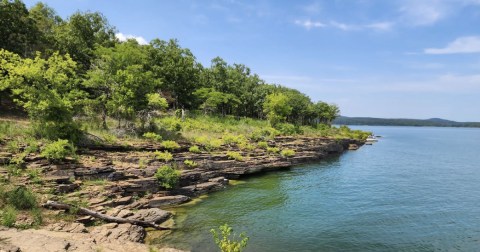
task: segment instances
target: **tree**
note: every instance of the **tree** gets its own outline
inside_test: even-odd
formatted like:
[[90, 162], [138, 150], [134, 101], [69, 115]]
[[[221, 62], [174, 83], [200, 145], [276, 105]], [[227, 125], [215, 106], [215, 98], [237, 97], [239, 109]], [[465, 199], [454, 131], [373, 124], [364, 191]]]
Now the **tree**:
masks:
[[179, 45], [177, 40], [169, 40], [168, 42], [156, 39], [151, 42], [151, 45], [149, 54], [150, 60], [150, 69], [154, 74], [155, 77], [161, 80], [164, 90], [170, 91], [174, 99], [174, 108], [192, 108], [194, 97], [193, 92], [198, 88], [200, 72], [202, 68], [200, 64], [196, 62], [196, 59], [189, 49], [181, 48]]
[[107, 47], [111, 47], [115, 45], [115, 29], [109, 24], [107, 19], [100, 12], [78, 12], [69, 17], [67, 21], [61, 23], [55, 27], [55, 48], [59, 50], [62, 53], [71, 55], [72, 59], [78, 63], [80, 72], [86, 72], [90, 67], [91, 62], [95, 56], [95, 48], [99, 46]]
[[340, 111], [337, 105], [333, 104], [329, 104], [324, 102], [317, 102], [314, 106], [314, 110], [319, 122], [325, 124], [330, 125], [333, 121], [333, 120], [339, 116], [340, 112]]
[[76, 73], [76, 63], [67, 55], [63, 56], [55, 53], [47, 59], [43, 59], [39, 52], [34, 59], [23, 59], [16, 63], [12, 63], [12, 67], [3, 80], [9, 85], [16, 100], [27, 112], [33, 123], [35, 131], [39, 137], [45, 137], [51, 139], [56, 139], [58, 138], [76, 140], [78, 136], [79, 132], [78, 126], [73, 120], [74, 113], [79, 110], [80, 103], [84, 97], [84, 93], [79, 89], [78, 80]]
[[291, 114], [292, 108], [289, 104], [289, 97], [282, 93], [275, 93], [266, 96], [266, 100], [263, 105], [264, 111], [268, 120], [269, 120], [272, 126], [274, 126], [280, 123], [285, 121], [287, 117]]
[[22, 57], [32, 56], [33, 53], [32, 48], [38, 37], [39, 33], [34, 20], [29, 17], [28, 11], [24, 3], [19, 0], [15, 0], [11, 1], [7, 0], [0, 0], [0, 48], [2, 48], [12, 52], [24, 56]]
[[32, 20], [34, 20], [36, 27], [39, 32], [37, 40], [33, 48], [34, 51], [40, 51], [44, 57], [51, 55], [55, 50], [55, 28], [64, 21], [56, 14], [55, 10], [51, 8], [47, 5], [41, 2], [39, 2], [31, 8], [29, 12], [29, 15]]

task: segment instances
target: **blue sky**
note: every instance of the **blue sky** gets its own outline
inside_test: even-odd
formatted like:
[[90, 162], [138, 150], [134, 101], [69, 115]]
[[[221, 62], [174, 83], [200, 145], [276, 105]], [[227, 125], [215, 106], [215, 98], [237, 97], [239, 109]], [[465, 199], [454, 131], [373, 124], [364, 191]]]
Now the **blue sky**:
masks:
[[[395, 118], [424, 118], [439, 117], [462, 121], [480, 121], [480, 0], [334, 0], [314, 1], [259, 0], [255, 1], [227, 0], [136, 0], [112, 0], [46, 0], [47, 4], [55, 9], [61, 17], [67, 17], [77, 10], [101, 11], [117, 29], [120, 37], [134, 37], [145, 43], [154, 38], [166, 39], [177, 38], [182, 46], [190, 49], [202, 64], [209, 67], [211, 58], [220, 56], [228, 62], [245, 64], [267, 81], [298, 89], [312, 98], [338, 104], [345, 116], [365, 116]], [[24, 1], [29, 7], [38, 1]]]

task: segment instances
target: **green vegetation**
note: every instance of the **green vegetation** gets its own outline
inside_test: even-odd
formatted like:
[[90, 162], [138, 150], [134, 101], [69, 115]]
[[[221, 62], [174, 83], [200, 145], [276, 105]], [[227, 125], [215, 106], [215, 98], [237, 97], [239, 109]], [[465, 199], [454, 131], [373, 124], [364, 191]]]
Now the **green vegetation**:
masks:
[[195, 153], [199, 153], [201, 152], [200, 148], [196, 145], [194, 145], [189, 148], [189, 152]]
[[155, 151], [154, 154], [156, 158], [162, 161], [168, 162], [172, 160], [173, 160], [173, 156], [170, 152], [166, 151], [162, 152], [158, 151]]
[[153, 141], [160, 141], [162, 140], [162, 136], [158, 135], [157, 133], [151, 132], [147, 132], [143, 134], [143, 137], [146, 139]]
[[180, 178], [180, 171], [177, 170], [170, 166], [166, 165], [157, 169], [155, 176], [161, 186], [167, 189], [170, 189], [175, 187], [178, 182]]
[[1, 214], [2, 220], [2, 225], [8, 227], [13, 227], [17, 219], [17, 211], [14, 207], [10, 206], [8, 206], [3, 209]]
[[66, 157], [75, 155], [75, 148], [68, 140], [64, 140], [60, 139], [58, 140], [50, 143], [44, 146], [41, 152], [41, 156], [46, 158], [50, 161], [53, 162], [57, 162], [65, 159]]
[[272, 154], [276, 154], [280, 152], [280, 149], [277, 147], [267, 147], [267, 153]]
[[226, 154], [226, 155], [229, 159], [233, 159], [239, 161], [243, 161], [244, 159], [244, 158], [239, 152], [229, 151]]
[[238, 237], [233, 233], [233, 229], [227, 223], [219, 227], [219, 232], [213, 228], [209, 231], [212, 233], [215, 244], [218, 246], [221, 252], [241, 252], [247, 245], [249, 238], [245, 233], [241, 233]]
[[176, 149], [180, 148], [180, 146], [177, 142], [169, 140], [165, 141], [164, 140], [161, 144], [164, 148], [172, 151]]
[[188, 167], [193, 168], [197, 167], [198, 165], [195, 161], [191, 160], [184, 160], [184, 164]]
[[280, 153], [281, 156], [284, 157], [292, 157], [296, 155], [294, 154], [296, 154], [294, 150], [288, 149], [283, 149]]
[[259, 148], [266, 149], [269, 147], [268, 143], [264, 141], [261, 141], [257, 143], [257, 145]]
[[[1, 225], [8, 227], [14, 227], [17, 220], [17, 216], [19, 215], [19, 211], [24, 217], [26, 215], [31, 217], [33, 219], [32, 226], [36, 226], [41, 224], [43, 220], [41, 211], [39, 207], [36, 195], [28, 188], [23, 186], [12, 186], [0, 185], [0, 209]], [[19, 225], [16, 227], [28, 227], [23, 225]]]

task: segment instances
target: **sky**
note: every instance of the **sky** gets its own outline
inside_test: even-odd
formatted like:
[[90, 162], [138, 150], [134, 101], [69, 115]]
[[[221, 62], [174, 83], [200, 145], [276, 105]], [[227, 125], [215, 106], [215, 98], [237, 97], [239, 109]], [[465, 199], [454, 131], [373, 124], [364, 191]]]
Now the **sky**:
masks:
[[[413, 118], [424, 119], [436, 117], [460, 121], [480, 121], [480, 0], [288, 0], [196, 0], [44, 0], [64, 19], [76, 11], [100, 11], [116, 29], [118, 39], [135, 38], [141, 43], [146, 43], [155, 38], [166, 40], [176, 37], [182, 47], [189, 48], [203, 66], [210, 66], [210, 60], [219, 55], [230, 64], [243, 63], [269, 83], [274, 83], [297, 89], [306, 94], [314, 101], [324, 101], [340, 105], [341, 115], [393, 118]], [[25, 0], [28, 8], [38, 1]]]

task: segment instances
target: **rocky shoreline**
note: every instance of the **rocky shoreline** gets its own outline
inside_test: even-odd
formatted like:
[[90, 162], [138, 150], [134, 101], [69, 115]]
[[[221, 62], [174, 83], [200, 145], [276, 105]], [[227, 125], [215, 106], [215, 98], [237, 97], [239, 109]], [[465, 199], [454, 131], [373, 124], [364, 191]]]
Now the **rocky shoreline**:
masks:
[[[40, 194], [53, 194], [53, 198], [58, 200], [67, 199], [73, 202], [83, 202], [88, 208], [111, 216], [152, 222], [163, 225], [172, 222], [165, 222], [172, 216], [169, 212], [159, 209], [184, 203], [198, 196], [225, 188], [229, 179], [238, 179], [245, 176], [275, 170], [287, 169], [293, 166], [317, 161], [332, 155], [337, 155], [348, 149], [356, 149], [365, 143], [357, 140], [302, 137], [278, 137], [268, 142], [269, 146], [283, 149], [287, 148], [295, 151], [294, 157], [283, 157], [278, 154], [272, 154], [263, 149], [256, 149], [246, 153], [234, 146], [224, 146], [214, 153], [188, 153], [189, 143], [180, 143], [181, 147], [173, 152], [173, 160], [166, 162], [159, 161], [152, 153], [157, 150], [163, 151], [163, 147], [153, 142], [127, 146], [117, 145], [85, 145], [79, 151], [79, 159], [69, 160], [59, 164], [51, 164], [41, 157], [33, 155], [26, 157], [26, 168], [40, 171], [44, 182], [42, 185], [33, 185]], [[25, 242], [15, 238], [23, 235], [13, 235], [21, 232], [48, 237], [48, 233], [64, 233], [76, 235], [57, 235], [71, 245], [55, 248], [54, 250], [44, 247], [41, 251], [95, 251], [94, 247], [100, 244], [105, 247], [103, 251], [109, 251], [109, 244], [126, 242], [140, 245], [132, 251], [148, 251], [148, 246], [142, 244], [146, 236], [145, 229], [136, 225], [111, 223], [100, 225], [92, 225], [96, 220], [89, 216], [81, 216], [72, 223], [60, 222], [48, 225], [39, 230], [0, 230], [0, 237], [10, 237], [9, 242], [5, 243], [0, 242], [0, 251], [35, 251], [22, 247]], [[170, 190], [161, 187], [154, 176], [157, 168], [168, 163], [172, 164], [181, 170], [181, 177], [177, 187]], [[236, 151], [246, 157], [241, 161], [231, 159], [226, 155], [227, 151]], [[0, 157], [0, 161], [6, 162], [13, 156], [4, 152]], [[190, 160], [196, 163], [194, 168], [187, 166], [184, 160]], [[85, 241], [90, 239], [93, 243], [85, 245], [84, 239], [72, 239], [86, 236]], [[54, 214], [62, 214], [57, 210], [50, 210]], [[9, 245], [20, 250], [7, 249]], [[125, 251], [133, 249], [126, 249], [113, 251]], [[26, 179], [24, 183], [32, 183]]]

